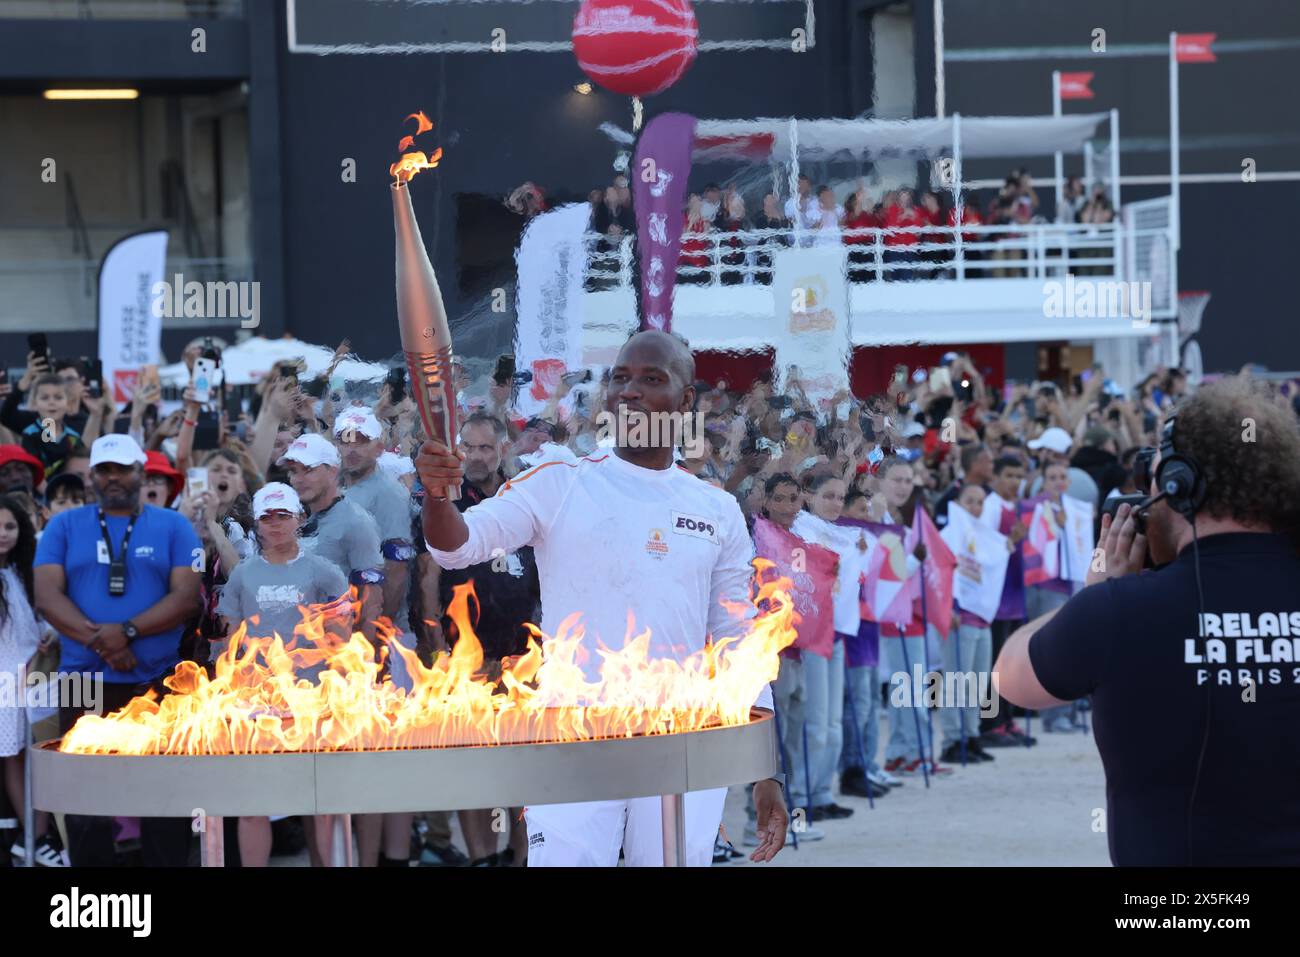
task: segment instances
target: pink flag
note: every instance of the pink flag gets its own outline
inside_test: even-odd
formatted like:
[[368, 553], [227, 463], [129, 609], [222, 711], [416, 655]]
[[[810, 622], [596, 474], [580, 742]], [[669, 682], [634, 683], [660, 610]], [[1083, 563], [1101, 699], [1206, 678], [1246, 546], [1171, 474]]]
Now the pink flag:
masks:
[[914, 586], [918, 579], [908, 574], [908, 553], [903, 543], [904, 528], [894, 526], [879, 526], [877, 542], [869, 559], [863, 586], [864, 609], [868, 620], [905, 626], [911, 622], [913, 615], [913, 600], [920, 595]]
[[797, 616], [795, 627], [797, 637], [793, 647], [830, 659], [834, 649], [833, 591], [836, 580], [839, 557], [835, 552], [822, 546], [810, 543], [760, 516], [755, 518], [754, 537], [756, 554], [774, 563], [779, 574], [790, 579], [794, 589], [793, 599]]
[[[1051, 502], [1041, 498], [1036, 500], [1025, 500], [1021, 502], [1022, 509], [1021, 518], [1027, 523], [1028, 529], [1024, 549], [1024, 581], [1026, 585], [1034, 585], [1059, 578], [1059, 535], [1052, 516]], [[1032, 514], [1028, 509], [1032, 506]]]
[[905, 545], [909, 554], [914, 551], [918, 541], [925, 545], [926, 557], [922, 564], [924, 573], [925, 612], [929, 623], [934, 625], [942, 636], [947, 636], [951, 626], [953, 599], [953, 577], [957, 562], [955, 557], [924, 508], [917, 507], [915, 511], [912, 526], [908, 533]]

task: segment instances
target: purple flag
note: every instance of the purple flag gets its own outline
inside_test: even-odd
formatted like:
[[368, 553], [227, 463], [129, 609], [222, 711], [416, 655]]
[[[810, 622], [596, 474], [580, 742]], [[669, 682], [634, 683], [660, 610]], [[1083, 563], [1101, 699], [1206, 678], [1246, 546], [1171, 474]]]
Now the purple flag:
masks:
[[641, 279], [641, 328], [671, 330], [673, 293], [684, 222], [683, 203], [690, 169], [696, 119], [684, 113], [665, 113], [652, 118], [646, 125], [638, 141], [630, 174], [636, 223]]

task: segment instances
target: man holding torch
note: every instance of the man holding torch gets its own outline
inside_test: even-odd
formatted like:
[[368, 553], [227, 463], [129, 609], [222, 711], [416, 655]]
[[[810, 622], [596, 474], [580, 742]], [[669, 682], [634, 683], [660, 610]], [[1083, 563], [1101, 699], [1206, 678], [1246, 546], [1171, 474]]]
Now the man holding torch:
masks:
[[[581, 612], [591, 669], [600, 661], [596, 640], [615, 645], [620, 634], [651, 631], [651, 657], [680, 658], [703, 647], [708, 635], [718, 638], [745, 630], [748, 621], [726, 606], [734, 603], [753, 608], [749, 598], [753, 551], [742, 513], [733, 497], [674, 466], [672, 443], [631, 443], [636, 427], [618, 435], [616, 446], [573, 463], [546, 462], [507, 481], [494, 496], [461, 513], [451, 500], [426, 494], [422, 524], [431, 555], [442, 568], [458, 569], [533, 545], [541, 584], [544, 632], [554, 634], [566, 616]], [[616, 866], [621, 847], [627, 866], [659, 866], [663, 861], [661, 812], [658, 798], [528, 807], [529, 866]], [[625, 343], [612, 370], [605, 410], [621, 421], [689, 413], [694, 403], [694, 360], [681, 340], [661, 331], [642, 331]], [[726, 788], [685, 795], [686, 864], [709, 866], [726, 795]], [[784, 844], [788, 820], [779, 781], [769, 778], [753, 787], [760, 842], [751, 859], [770, 861]], [[423, 486], [431, 491], [458, 486], [463, 477], [463, 455], [432, 439], [424, 443], [415, 463]], [[756, 706], [771, 709], [771, 691], [765, 687]], [[653, 427], [639, 434], [660, 435]]]

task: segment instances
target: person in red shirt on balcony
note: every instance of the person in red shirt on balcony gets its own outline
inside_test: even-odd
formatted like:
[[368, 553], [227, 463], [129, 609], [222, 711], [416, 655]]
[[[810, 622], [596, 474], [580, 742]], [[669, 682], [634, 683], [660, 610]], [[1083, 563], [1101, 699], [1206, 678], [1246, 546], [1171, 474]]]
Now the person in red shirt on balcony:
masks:
[[842, 227], [844, 244], [848, 247], [849, 275], [850, 282], [866, 282], [874, 275], [865, 267], [874, 259], [871, 250], [875, 243], [875, 236], [871, 233], [861, 231], [873, 229], [879, 226], [879, 221], [872, 211], [865, 187], [859, 183], [859, 190], [845, 198]]
[[[915, 271], [911, 266], [918, 258], [915, 248], [920, 240], [920, 231], [886, 233], [884, 240], [886, 262], [906, 264], [900, 268], [890, 270], [887, 279], [904, 281], [912, 279]], [[925, 226], [928, 222], [925, 213], [913, 205], [913, 193], [909, 188], [899, 189], [897, 202], [886, 210], [884, 225], [890, 229]]]
[[[979, 212], [979, 205], [977, 200], [973, 195], [968, 202], [963, 203], [961, 210], [961, 226], [978, 226], [983, 224], [983, 220]], [[979, 233], [963, 230], [961, 234], [962, 245], [978, 243], [982, 240]], [[981, 250], [963, 248], [962, 256], [967, 261], [983, 259]], [[946, 224], [951, 227], [957, 225], [958, 208], [954, 206], [949, 209], [946, 216]], [[950, 239], [954, 244], [956, 239]]]
[[[707, 269], [711, 265], [710, 242], [704, 236], [711, 231], [710, 222], [703, 216], [701, 195], [692, 193], [688, 198], [679, 259], [679, 265], [703, 269]], [[680, 276], [678, 282], [687, 284], [708, 284], [711, 278], [708, 272], [691, 272]]]

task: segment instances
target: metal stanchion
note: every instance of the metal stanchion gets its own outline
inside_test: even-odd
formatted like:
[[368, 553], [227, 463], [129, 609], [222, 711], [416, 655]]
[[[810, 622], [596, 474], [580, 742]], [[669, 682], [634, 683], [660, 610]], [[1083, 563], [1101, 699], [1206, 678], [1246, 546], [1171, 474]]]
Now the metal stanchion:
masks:
[[352, 827], [351, 814], [334, 814], [332, 818], [332, 834], [329, 866], [336, 867], [353, 867]]
[[675, 867], [686, 866], [684, 796], [679, 794], [661, 795], [661, 811], [664, 854], [663, 861], [665, 867]]
[[200, 862], [202, 867], [225, 867], [224, 850], [224, 819], [219, 816], [204, 816], [200, 848]]
[[[24, 801], [23, 816], [25, 865], [30, 868], [35, 866], [34, 860], [35, 838], [34, 830], [35, 812], [32, 801], [32, 778], [33, 772], [32, 749], [34, 744], [30, 712], [24, 712], [25, 733], [24, 776]], [[53, 828], [55, 824], [51, 815], [49, 827]]]

